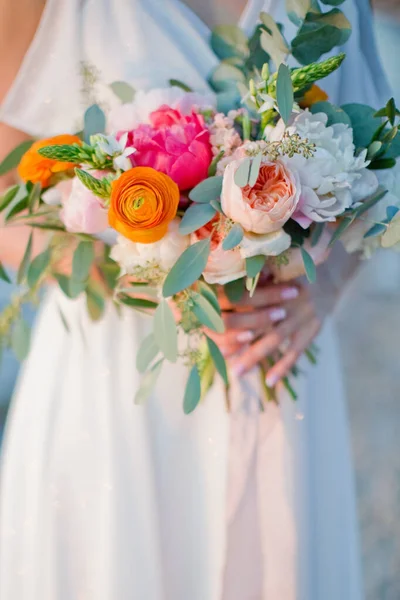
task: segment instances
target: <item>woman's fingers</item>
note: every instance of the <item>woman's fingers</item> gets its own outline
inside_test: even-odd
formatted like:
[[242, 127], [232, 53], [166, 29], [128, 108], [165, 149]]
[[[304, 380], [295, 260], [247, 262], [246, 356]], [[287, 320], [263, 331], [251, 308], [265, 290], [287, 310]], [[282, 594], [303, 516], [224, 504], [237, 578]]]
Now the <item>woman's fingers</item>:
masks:
[[270, 368], [267, 374], [266, 383], [269, 387], [273, 387], [281, 380], [288, 375], [303, 353], [310, 345], [319, 332], [322, 323], [316, 317], [310, 322], [308, 322], [300, 328], [293, 337], [290, 348], [285, 354], [274, 366]]
[[241, 357], [235, 360], [232, 365], [233, 369], [239, 377], [250, 370], [266, 357], [272, 355], [288, 337], [292, 336], [304, 323], [307, 323], [314, 318], [314, 313], [312, 305], [307, 302], [298, 306], [295, 312], [260, 339], [254, 343], [243, 353]]
[[254, 309], [248, 312], [223, 312], [222, 315], [227, 332], [232, 329], [237, 330], [244, 330], [253, 331], [257, 330], [266, 331], [274, 324], [285, 319], [287, 312], [283, 307], [275, 307], [271, 308]]
[[299, 295], [300, 291], [298, 287], [294, 285], [282, 284], [270, 284], [263, 286], [258, 286], [255, 291], [255, 292], [252, 298], [246, 291], [243, 295], [242, 299], [235, 303], [230, 302], [226, 296], [222, 291], [219, 297], [221, 308], [224, 310], [232, 310], [236, 311], [251, 310], [255, 308], [264, 308], [269, 306], [278, 305], [296, 299]]

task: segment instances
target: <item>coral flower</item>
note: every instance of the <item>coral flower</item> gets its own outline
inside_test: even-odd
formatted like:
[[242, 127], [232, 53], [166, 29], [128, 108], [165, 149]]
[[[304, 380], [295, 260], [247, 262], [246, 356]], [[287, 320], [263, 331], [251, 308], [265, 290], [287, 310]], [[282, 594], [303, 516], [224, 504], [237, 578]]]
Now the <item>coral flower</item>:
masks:
[[46, 146], [57, 145], [71, 145], [75, 143], [81, 144], [81, 140], [76, 136], [65, 134], [37, 141], [31, 147], [23, 156], [18, 167], [18, 174], [24, 182], [40, 183], [44, 189], [49, 186], [54, 175], [63, 172], [67, 171], [75, 166], [75, 163], [62, 162], [44, 157], [39, 154], [38, 150]]
[[178, 186], [170, 177], [150, 167], [135, 167], [122, 174], [112, 185], [111, 201], [108, 215], [109, 225], [131, 241], [143, 243], [153, 243], [163, 238], [167, 232], [169, 223], [173, 220], [176, 215], [180, 197]]

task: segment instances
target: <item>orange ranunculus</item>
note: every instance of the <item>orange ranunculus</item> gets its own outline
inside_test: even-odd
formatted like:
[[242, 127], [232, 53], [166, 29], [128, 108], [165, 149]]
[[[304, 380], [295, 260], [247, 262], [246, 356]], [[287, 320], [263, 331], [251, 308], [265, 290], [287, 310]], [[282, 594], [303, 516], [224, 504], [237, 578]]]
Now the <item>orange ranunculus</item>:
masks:
[[81, 140], [77, 136], [66, 134], [37, 141], [31, 147], [23, 156], [18, 167], [18, 171], [19, 175], [23, 181], [35, 183], [40, 182], [43, 188], [48, 187], [54, 174], [66, 171], [74, 167], [75, 163], [62, 162], [44, 157], [39, 154], [38, 150], [46, 146], [57, 145], [71, 145], [75, 143], [81, 144]]
[[305, 93], [302, 99], [299, 104], [301, 108], [305, 109], [306, 108], [310, 108], [314, 104], [318, 102], [326, 101], [328, 100], [328, 96], [325, 91], [315, 84], [313, 84], [309, 90]]
[[146, 244], [158, 241], [166, 234], [169, 224], [176, 215], [180, 196], [177, 184], [168, 176], [150, 167], [134, 167], [121, 175], [118, 179], [113, 182], [110, 206], [108, 216], [110, 225], [121, 234], [132, 241]]

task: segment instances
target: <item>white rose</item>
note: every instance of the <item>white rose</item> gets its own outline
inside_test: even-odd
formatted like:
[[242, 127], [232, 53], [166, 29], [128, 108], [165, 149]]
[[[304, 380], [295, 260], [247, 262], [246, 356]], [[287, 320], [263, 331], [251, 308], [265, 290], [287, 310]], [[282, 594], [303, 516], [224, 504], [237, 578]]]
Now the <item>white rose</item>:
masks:
[[264, 235], [245, 233], [240, 245], [240, 253], [243, 258], [248, 258], [259, 255], [272, 256], [278, 256], [287, 250], [291, 244], [291, 238], [282, 228], [278, 231]]
[[123, 273], [128, 274], [133, 273], [136, 267], [145, 267], [151, 265], [155, 265], [164, 271], [168, 272], [172, 267], [180, 256], [189, 245], [190, 240], [189, 236], [179, 234], [179, 227], [180, 219], [176, 218], [169, 224], [168, 233], [160, 240], [154, 243], [144, 244], [133, 242], [119, 234], [116, 245], [111, 249], [111, 258], [117, 262], [121, 267]]

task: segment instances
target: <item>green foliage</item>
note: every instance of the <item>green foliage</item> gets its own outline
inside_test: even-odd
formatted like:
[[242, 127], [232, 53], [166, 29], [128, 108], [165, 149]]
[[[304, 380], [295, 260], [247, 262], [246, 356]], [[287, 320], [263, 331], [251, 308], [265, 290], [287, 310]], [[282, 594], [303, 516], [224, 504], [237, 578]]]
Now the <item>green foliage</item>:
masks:
[[218, 311], [214, 307], [212, 303], [203, 295], [196, 292], [192, 292], [191, 297], [193, 304], [192, 311], [200, 323], [206, 327], [218, 333], [222, 333], [226, 330], [222, 319]]
[[14, 169], [17, 168], [23, 156], [30, 148], [34, 142], [34, 140], [28, 140], [21, 143], [8, 154], [3, 160], [0, 164], [0, 176], [2, 176]]
[[234, 177], [234, 181], [236, 185], [242, 188], [248, 185], [249, 181], [251, 164], [251, 158], [247, 157], [241, 160], [241, 162], [235, 172]]
[[194, 411], [198, 404], [200, 400], [201, 396], [201, 383], [198, 369], [197, 365], [194, 365], [191, 370], [189, 376], [186, 386], [185, 390], [183, 406], [184, 412], [185, 414], [189, 414]]
[[162, 368], [163, 360], [161, 359], [146, 373], [142, 379], [140, 386], [135, 395], [134, 403], [137, 405], [142, 405], [146, 402], [153, 391], [155, 387]]
[[325, 223], [315, 223], [313, 226], [311, 236], [310, 235], [311, 246], [314, 247], [317, 245], [320, 239], [325, 228]]
[[23, 361], [28, 354], [30, 345], [30, 329], [28, 325], [25, 320], [21, 317], [19, 317], [13, 326], [11, 336], [11, 346], [15, 355], [19, 361]]
[[103, 110], [96, 104], [92, 104], [86, 111], [84, 115], [84, 129], [83, 136], [86, 143], [90, 143], [90, 137], [95, 134], [104, 133], [106, 124], [106, 120]]
[[209, 204], [202, 203], [204, 204], [192, 204], [185, 213], [180, 223], [179, 228], [180, 233], [183, 235], [189, 234], [193, 232], [210, 222], [216, 214], [216, 210]]
[[216, 55], [222, 60], [234, 57], [246, 59], [249, 54], [248, 40], [247, 37], [240, 28], [234, 25], [221, 25], [214, 28], [211, 35], [211, 46]]
[[353, 103], [344, 105], [341, 107], [345, 112], [349, 116], [353, 130], [354, 143], [357, 148], [367, 148], [369, 145], [373, 137], [375, 132], [381, 123], [380, 119], [375, 116], [375, 110], [369, 106], [362, 104], [357, 104]]
[[16, 197], [19, 191], [20, 187], [19, 185], [15, 185], [11, 187], [10, 187], [1, 198], [0, 201], [0, 212], [1, 212], [7, 208]]
[[223, 176], [214, 176], [206, 179], [193, 188], [189, 194], [189, 198], [194, 202], [199, 203], [208, 203], [213, 200], [219, 200], [222, 190]]
[[[291, 76], [294, 92], [298, 92], [307, 88], [316, 82], [326, 77], [339, 68], [345, 57], [345, 53], [340, 54], [320, 62], [307, 65], [297, 68], [291, 70]], [[271, 78], [268, 85], [268, 91], [272, 96], [276, 95], [276, 87], [277, 73], [274, 73]]]
[[100, 287], [93, 284], [89, 284], [86, 288], [86, 302], [88, 313], [92, 321], [98, 321], [103, 317], [106, 305], [104, 296]]
[[260, 15], [260, 19], [263, 25], [264, 26], [260, 36], [260, 43], [262, 48], [271, 58], [277, 69], [281, 63], [285, 61], [286, 57], [290, 52], [285, 40], [278, 26], [274, 20], [269, 14], [262, 12]]
[[158, 354], [160, 350], [156, 341], [153, 332], [143, 339], [143, 340], [138, 351], [136, 359], [136, 367], [139, 372], [142, 373], [146, 371]]
[[252, 70], [256, 67], [260, 72], [264, 64], [269, 63], [270, 58], [269, 54], [265, 51], [261, 45], [261, 36], [263, 31], [265, 31], [264, 26], [259, 24], [255, 29], [249, 41], [249, 56], [246, 62], [247, 69]]
[[304, 247], [301, 247], [301, 252], [307, 278], [310, 283], [314, 283], [316, 280], [316, 267], [312, 257], [311, 256], [305, 249]]
[[74, 252], [72, 264], [72, 278], [75, 282], [79, 282], [83, 283], [87, 281], [95, 256], [93, 243], [91, 242], [82, 241], [78, 245]]
[[139, 298], [133, 297], [129, 295], [123, 294], [119, 294], [118, 298], [121, 303], [132, 308], [139, 310], [152, 310], [156, 309], [159, 305], [159, 303], [145, 298]]
[[11, 280], [3, 266], [1, 262], [0, 263], [0, 278], [1, 280], [6, 282], [7, 283], [11, 283]]
[[245, 289], [245, 284], [242, 278], [235, 280], [228, 283], [224, 285], [224, 291], [226, 295], [230, 302], [234, 304], [240, 301], [244, 295]]
[[321, 112], [325, 113], [328, 117], [327, 125], [329, 126], [338, 123], [342, 123], [347, 125], [351, 127], [351, 120], [348, 114], [341, 108], [326, 101], [322, 101], [313, 104], [310, 108], [310, 112], [314, 114]]
[[17, 273], [17, 284], [21, 284], [25, 278], [28, 267], [31, 260], [32, 248], [33, 238], [33, 234], [31, 231], [24, 254]]
[[246, 270], [248, 278], [255, 278], [262, 270], [265, 264], [266, 260], [266, 255], [260, 255], [252, 257], [246, 259]]
[[130, 85], [125, 82], [121, 81], [117, 81], [110, 84], [110, 87], [114, 93], [121, 101], [124, 104], [133, 102], [135, 94], [135, 90]]
[[212, 339], [206, 336], [208, 348], [213, 361], [216, 368], [219, 373], [223, 379], [226, 386], [230, 385], [229, 384], [226, 362], [221, 352], [218, 347]]
[[287, 125], [292, 113], [294, 98], [294, 94], [290, 71], [288, 67], [282, 63], [279, 67], [276, 86], [276, 98], [279, 112], [285, 124]]
[[107, 179], [104, 178], [100, 180], [92, 176], [90, 173], [79, 168], [75, 168], [75, 172], [77, 176], [86, 188], [87, 188], [95, 195], [103, 199], [108, 200], [110, 196], [111, 190], [110, 184]]
[[345, 15], [337, 8], [325, 13], [308, 12], [296, 36], [292, 42], [292, 53], [298, 62], [305, 65], [319, 60], [322, 55], [330, 51], [335, 47], [343, 45], [349, 39], [351, 32], [351, 26]]
[[211, 305], [212, 305], [219, 315], [221, 314], [221, 310], [218, 298], [212, 287], [203, 281], [200, 280], [197, 285], [197, 289], [200, 294], [206, 298]]
[[35, 257], [29, 266], [27, 273], [27, 282], [30, 288], [34, 287], [50, 265], [51, 255], [51, 251], [49, 247], [41, 253]]
[[164, 297], [170, 297], [190, 286], [199, 279], [206, 266], [210, 251], [210, 239], [206, 238], [188, 247], [171, 269], [163, 285], [163, 293]]
[[34, 183], [29, 193], [27, 201], [29, 213], [32, 214], [36, 211], [39, 206], [42, 189], [42, 188], [40, 183]]
[[244, 230], [240, 224], [236, 223], [233, 226], [226, 237], [223, 241], [222, 248], [226, 251], [230, 250], [238, 246], [242, 240], [244, 235]]
[[172, 87], [177, 87], [181, 89], [186, 92], [193, 92], [193, 89], [187, 85], [183, 82], [177, 79], [169, 79], [169, 85]]
[[43, 156], [50, 159], [55, 160], [62, 162], [67, 162], [76, 163], [85, 162], [85, 160], [90, 160], [91, 154], [88, 154], [79, 144], [73, 143], [75, 144], [53, 145], [44, 147], [38, 150], [38, 153]]
[[178, 355], [178, 343], [177, 328], [174, 315], [167, 301], [163, 300], [155, 311], [153, 323], [153, 332], [156, 343], [166, 359], [172, 362], [176, 362]]
[[232, 90], [237, 93], [237, 83], [246, 83], [246, 78], [242, 69], [223, 60], [211, 73], [208, 81], [216, 92], [231, 92]]

